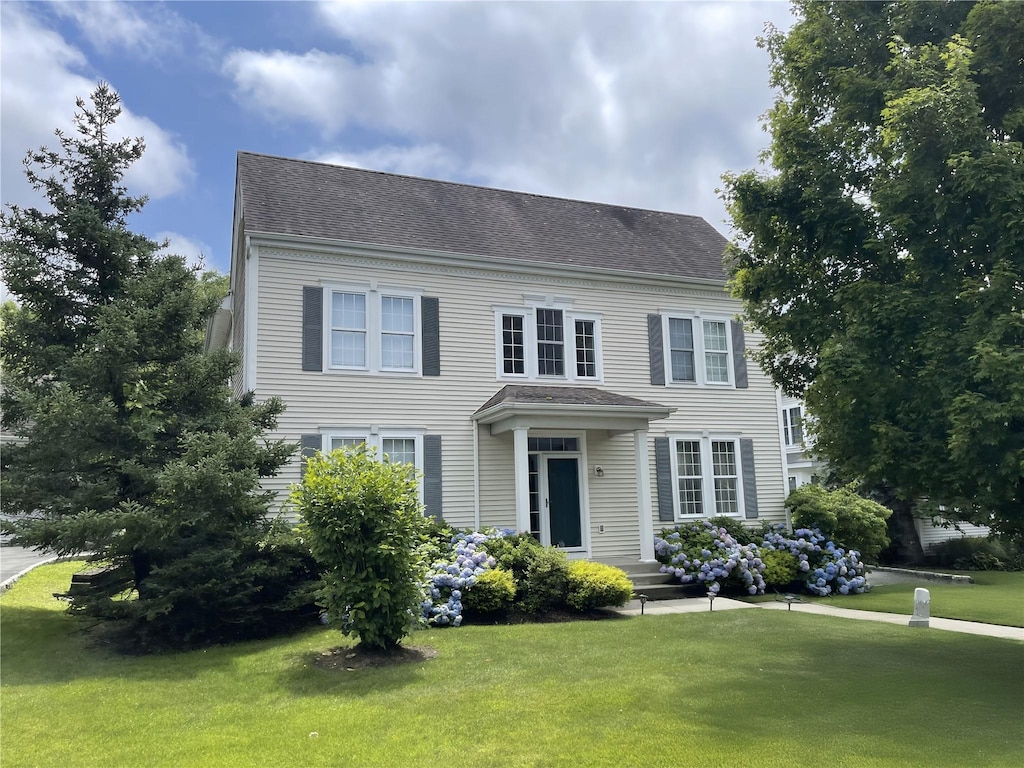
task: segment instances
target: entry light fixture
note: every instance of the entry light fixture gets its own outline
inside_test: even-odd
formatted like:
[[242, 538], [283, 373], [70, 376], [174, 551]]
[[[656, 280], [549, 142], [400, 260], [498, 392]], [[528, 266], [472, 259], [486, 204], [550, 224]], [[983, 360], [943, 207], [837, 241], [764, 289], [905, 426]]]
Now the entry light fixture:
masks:
[[604, 474], [604, 470], [602, 466], [598, 465], [597, 467], [596, 465], [594, 470], [597, 477], [603, 477], [605, 473]]

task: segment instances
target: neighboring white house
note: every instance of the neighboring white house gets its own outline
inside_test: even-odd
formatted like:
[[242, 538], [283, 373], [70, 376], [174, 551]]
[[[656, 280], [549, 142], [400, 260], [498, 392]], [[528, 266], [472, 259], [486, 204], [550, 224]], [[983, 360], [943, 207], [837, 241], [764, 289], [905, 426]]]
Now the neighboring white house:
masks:
[[779, 421], [786, 462], [787, 493], [806, 484], [823, 480], [825, 464], [814, 457], [812, 440], [805, 430], [805, 410], [802, 400], [778, 393]]
[[[653, 532], [676, 521], [726, 514], [743, 519], [784, 522], [785, 477], [774, 388], [759, 368], [744, 359], [745, 346], [758, 343], [734, 318], [741, 305], [726, 294], [722, 259], [726, 240], [700, 217], [547, 197], [241, 152], [238, 156], [230, 296], [209, 330], [208, 342], [240, 350], [244, 361], [234, 389], [255, 391], [257, 400], [279, 395], [288, 405], [273, 436], [301, 443], [304, 454], [365, 442], [392, 459], [413, 462], [422, 472], [421, 494], [427, 513], [461, 527], [499, 526], [525, 530], [579, 558], [653, 560]], [[300, 476], [299, 456], [266, 485], [283, 501]]]

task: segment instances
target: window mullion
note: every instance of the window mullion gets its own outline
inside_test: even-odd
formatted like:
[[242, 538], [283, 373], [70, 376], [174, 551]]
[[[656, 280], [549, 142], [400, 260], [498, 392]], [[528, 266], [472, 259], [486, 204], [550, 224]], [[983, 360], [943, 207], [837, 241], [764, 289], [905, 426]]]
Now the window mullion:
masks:
[[711, 446], [711, 440], [708, 436], [700, 439], [702, 480], [702, 491], [705, 515], [709, 517], [717, 515], [717, 508], [715, 496], [714, 467]]

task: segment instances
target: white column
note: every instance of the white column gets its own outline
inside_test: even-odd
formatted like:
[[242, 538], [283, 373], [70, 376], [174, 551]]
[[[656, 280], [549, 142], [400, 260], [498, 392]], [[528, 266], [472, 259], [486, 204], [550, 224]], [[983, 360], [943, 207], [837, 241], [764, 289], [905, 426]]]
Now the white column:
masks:
[[650, 476], [650, 467], [648, 445], [648, 432], [644, 430], [635, 430], [634, 435], [635, 461], [636, 467], [640, 546], [640, 561], [655, 561], [652, 511], [652, 498]]
[[516, 529], [521, 532], [530, 530], [529, 470], [528, 465], [528, 429], [524, 427], [518, 427], [513, 429], [514, 448], [515, 493], [516, 513]]

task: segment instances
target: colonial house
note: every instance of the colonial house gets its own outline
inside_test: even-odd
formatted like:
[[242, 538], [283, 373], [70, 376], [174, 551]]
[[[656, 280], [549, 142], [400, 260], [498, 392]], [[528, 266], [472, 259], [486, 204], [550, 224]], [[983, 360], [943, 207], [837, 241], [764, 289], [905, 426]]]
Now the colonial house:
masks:
[[[393, 461], [409, 461], [421, 471], [421, 497], [427, 513], [461, 527], [506, 527], [529, 532], [575, 557], [602, 560], [652, 560], [654, 532], [673, 523], [718, 515], [783, 522], [786, 476], [775, 389], [743, 352], [758, 341], [735, 318], [741, 306], [725, 292], [724, 237], [699, 217], [549, 197], [242, 152], [238, 154], [230, 296], [210, 328], [209, 342], [240, 350], [243, 362], [234, 390], [283, 398], [287, 405], [275, 436], [300, 443], [304, 453], [366, 443]], [[268, 483], [287, 512], [287, 490], [301, 479], [299, 457]]]

